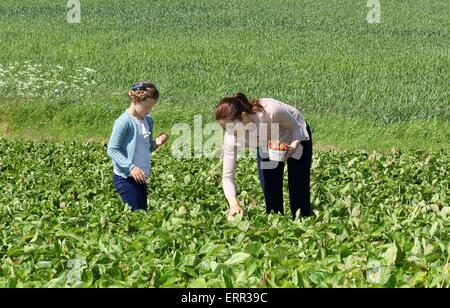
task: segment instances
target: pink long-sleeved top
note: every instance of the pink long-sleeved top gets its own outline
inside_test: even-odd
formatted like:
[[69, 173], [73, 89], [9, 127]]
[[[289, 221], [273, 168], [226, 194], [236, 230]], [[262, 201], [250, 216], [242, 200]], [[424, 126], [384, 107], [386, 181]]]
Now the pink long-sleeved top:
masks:
[[[237, 148], [242, 147], [256, 148], [258, 147], [267, 149], [268, 140], [278, 140], [290, 144], [295, 140], [304, 141], [310, 139], [304, 118], [298, 110], [293, 107], [271, 98], [261, 98], [260, 103], [265, 110], [252, 115], [254, 124], [252, 128], [247, 129], [247, 134], [236, 134], [236, 131], [226, 129], [224, 139], [223, 174], [222, 183], [225, 196], [228, 199], [236, 197], [235, 182], [235, 173], [237, 157], [238, 152]], [[301, 143], [291, 157], [298, 160], [302, 157], [303, 150]]]

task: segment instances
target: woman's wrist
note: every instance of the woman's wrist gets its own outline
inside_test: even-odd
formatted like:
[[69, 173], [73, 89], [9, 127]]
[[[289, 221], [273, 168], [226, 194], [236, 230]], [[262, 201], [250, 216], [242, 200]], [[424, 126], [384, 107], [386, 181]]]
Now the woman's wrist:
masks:
[[238, 201], [235, 199], [233, 200], [229, 200], [230, 209], [227, 217], [228, 221], [232, 221], [237, 214], [244, 216], [244, 212], [243, 210], [239, 205]]
[[233, 198], [234, 199], [230, 199], [228, 200], [230, 208], [231, 209], [238, 208], [240, 207], [239, 203], [237, 199]]

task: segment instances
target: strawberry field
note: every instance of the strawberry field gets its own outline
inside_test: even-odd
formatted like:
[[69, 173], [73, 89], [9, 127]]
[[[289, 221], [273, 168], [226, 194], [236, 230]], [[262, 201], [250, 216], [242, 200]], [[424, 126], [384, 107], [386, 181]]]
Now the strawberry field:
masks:
[[315, 151], [312, 178], [312, 197], [315, 213], [314, 217], [292, 221], [289, 214], [266, 216], [254, 158], [243, 157], [238, 169], [238, 193], [247, 214], [230, 223], [226, 219], [227, 205], [221, 189], [221, 163], [219, 159], [184, 160], [173, 158], [167, 148], [156, 152], [153, 158], [152, 180], [149, 186], [149, 212], [132, 213], [122, 204], [112, 185], [110, 161], [103, 143], [8, 141], [0, 139], [0, 287], [104, 287], [115, 286], [148, 287], [384, 287], [392, 286], [449, 287], [450, 221], [449, 193], [450, 161], [447, 153], [403, 152], [394, 150], [386, 154], [353, 152]]

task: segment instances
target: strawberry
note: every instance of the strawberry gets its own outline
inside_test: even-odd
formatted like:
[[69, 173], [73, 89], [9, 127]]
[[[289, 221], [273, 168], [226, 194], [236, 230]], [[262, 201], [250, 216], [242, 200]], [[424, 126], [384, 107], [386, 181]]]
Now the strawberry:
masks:
[[282, 151], [288, 151], [289, 147], [288, 144], [284, 143], [282, 143], [278, 140], [270, 140], [268, 143], [268, 148], [273, 150]]

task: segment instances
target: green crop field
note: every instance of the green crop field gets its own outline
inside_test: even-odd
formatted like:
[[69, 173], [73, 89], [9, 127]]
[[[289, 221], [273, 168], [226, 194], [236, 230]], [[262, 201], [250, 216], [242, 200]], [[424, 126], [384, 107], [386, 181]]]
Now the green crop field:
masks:
[[[381, 23], [369, 24], [366, 0], [229, 0], [141, 0], [119, 1], [81, 0], [81, 23], [68, 23], [66, 1], [40, 0], [1, 0], [0, 11], [0, 287], [92, 287], [121, 286], [146, 287], [401, 287], [450, 287], [450, 189], [450, 128], [449, 121], [450, 101], [449, 0], [381, 0]], [[168, 131], [180, 121], [193, 125], [194, 115], [202, 115], [204, 124], [214, 121], [211, 113], [221, 97], [240, 91], [251, 97], [272, 97], [297, 107], [312, 127], [315, 151], [312, 178], [312, 198], [315, 217], [291, 221], [288, 216], [266, 216], [254, 158], [246, 157], [238, 168], [238, 194], [248, 214], [232, 222], [226, 222], [227, 204], [221, 189], [221, 159], [178, 159], [171, 155], [169, 146], [153, 154], [148, 213], [132, 213], [123, 206], [112, 185], [112, 166], [105, 147], [114, 121], [128, 106], [127, 90], [134, 82], [147, 79], [155, 81], [162, 95], [152, 114], [156, 132]]]
[[[450, 183], [450, 162], [444, 153], [429, 154], [425, 152], [403, 153], [396, 151], [386, 154], [355, 152], [321, 152], [314, 156], [312, 196], [317, 217], [292, 221], [291, 216], [266, 215], [263, 210], [263, 201], [258, 182], [255, 161], [243, 157], [238, 174], [239, 196], [248, 214], [229, 223], [225, 219], [227, 205], [220, 189], [221, 176], [219, 159], [185, 160], [174, 158], [169, 151], [161, 150], [155, 154], [152, 182], [149, 186], [149, 212], [132, 213], [122, 205], [111, 184], [111, 169], [105, 146], [98, 143], [64, 142], [59, 143], [22, 141], [0, 141], [0, 175], [1, 254], [0, 287], [89, 287], [93, 286], [166, 287], [317, 287], [413, 286], [449, 287], [449, 223], [450, 213], [448, 188]], [[378, 280], [370, 281], [371, 264], [379, 264]]]

